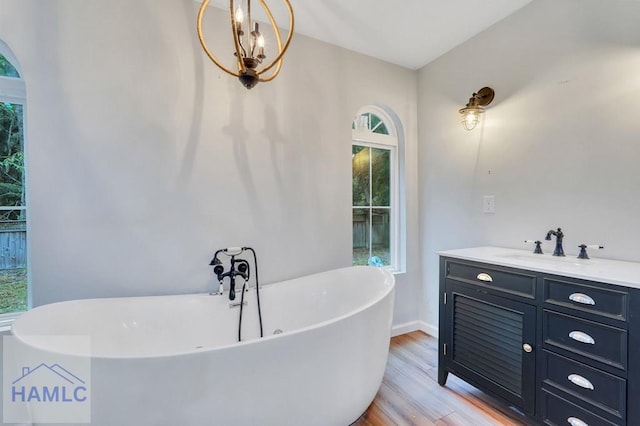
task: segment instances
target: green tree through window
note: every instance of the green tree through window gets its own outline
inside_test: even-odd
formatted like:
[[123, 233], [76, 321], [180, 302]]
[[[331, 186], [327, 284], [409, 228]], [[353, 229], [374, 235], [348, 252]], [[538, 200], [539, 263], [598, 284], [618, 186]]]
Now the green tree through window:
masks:
[[[7, 103], [2, 103], [0, 106], [0, 206], [25, 206], [24, 175], [23, 130], [23, 109], [22, 105]], [[11, 220], [24, 219], [23, 215], [18, 213], [14, 210], [8, 210], [0, 213], [0, 220]]]
[[1, 54], [0, 55], [0, 76], [3, 76], [16, 78], [20, 78], [19, 74], [13, 65]]

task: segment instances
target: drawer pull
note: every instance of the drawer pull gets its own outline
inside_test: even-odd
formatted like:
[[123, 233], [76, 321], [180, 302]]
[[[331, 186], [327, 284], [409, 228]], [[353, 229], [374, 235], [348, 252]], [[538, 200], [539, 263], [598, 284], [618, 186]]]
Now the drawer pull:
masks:
[[523, 343], [523, 350], [527, 353], [531, 353], [533, 350], [532, 346], [529, 344], [525, 343], [524, 345]]
[[481, 273], [477, 275], [477, 279], [484, 282], [492, 282], [493, 280], [491, 276], [489, 274], [485, 273]]
[[595, 303], [594, 299], [587, 295], [582, 293], [574, 293], [569, 296], [569, 300], [570, 300], [577, 303], [588, 305], [595, 305]]
[[572, 339], [582, 343], [589, 344], [595, 344], [595, 340], [591, 336], [586, 333], [579, 331], [573, 331], [569, 333], [569, 337]]
[[585, 389], [595, 390], [593, 385], [589, 380], [582, 376], [577, 374], [572, 374], [568, 376], [568, 380], [574, 384]]
[[572, 426], [589, 426], [587, 423], [578, 418], [574, 417], [569, 417], [567, 420], [568, 423]]

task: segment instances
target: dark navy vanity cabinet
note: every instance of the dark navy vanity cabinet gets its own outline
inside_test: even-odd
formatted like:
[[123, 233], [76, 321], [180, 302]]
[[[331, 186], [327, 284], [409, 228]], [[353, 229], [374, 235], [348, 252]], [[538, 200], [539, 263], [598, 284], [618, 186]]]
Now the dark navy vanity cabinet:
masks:
[[448, 374], [452, 373], [482, 390], [517, 408], [533, 420], [543, 424], [579, 426], [612, 425], [640, 425], [640, 290], [629, 287], [464, 259], [440, 255], [439, 369], [438, 376], [440, 385], [445, 385]]

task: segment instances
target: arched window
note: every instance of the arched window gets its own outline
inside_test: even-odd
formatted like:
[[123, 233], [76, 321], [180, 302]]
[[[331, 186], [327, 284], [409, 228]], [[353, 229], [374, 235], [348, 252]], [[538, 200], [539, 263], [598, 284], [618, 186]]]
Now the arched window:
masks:
[[27, 295], [26, 204], [24, 148], [24, 122], [25, 84], [18, 64], [13, 54], [6, 44], [0, 40], [0, 327], [9, 314], [27, 310]]
[[378, 106], [367, 106], [359, 110], [352, 124], [352, 199], [353, 221], [352, 236], [354, 265], [368, 265], [388, 267], [394, 271], [404, 270], [404, 260], [402, 242], [403, 219], [404, 213], [401, 189], [404, 181], [402, 168], [403, 160], [402, 128], [395, 114], [387, 108]]

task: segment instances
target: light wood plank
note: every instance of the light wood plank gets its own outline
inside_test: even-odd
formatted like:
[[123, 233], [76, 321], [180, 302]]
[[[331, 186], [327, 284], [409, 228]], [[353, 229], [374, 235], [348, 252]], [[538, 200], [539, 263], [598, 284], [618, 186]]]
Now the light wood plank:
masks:
[[437, 339], [417, 331], [392, 338], [388, 361], [382, 385], [375, 399], [366, 412], [351, 426], [513, 426], [533, 424], [513, 409], [454, 376], [450, 374], [446, 386], [442, 387], [437, 384], [437, 372], [438, 348]]

